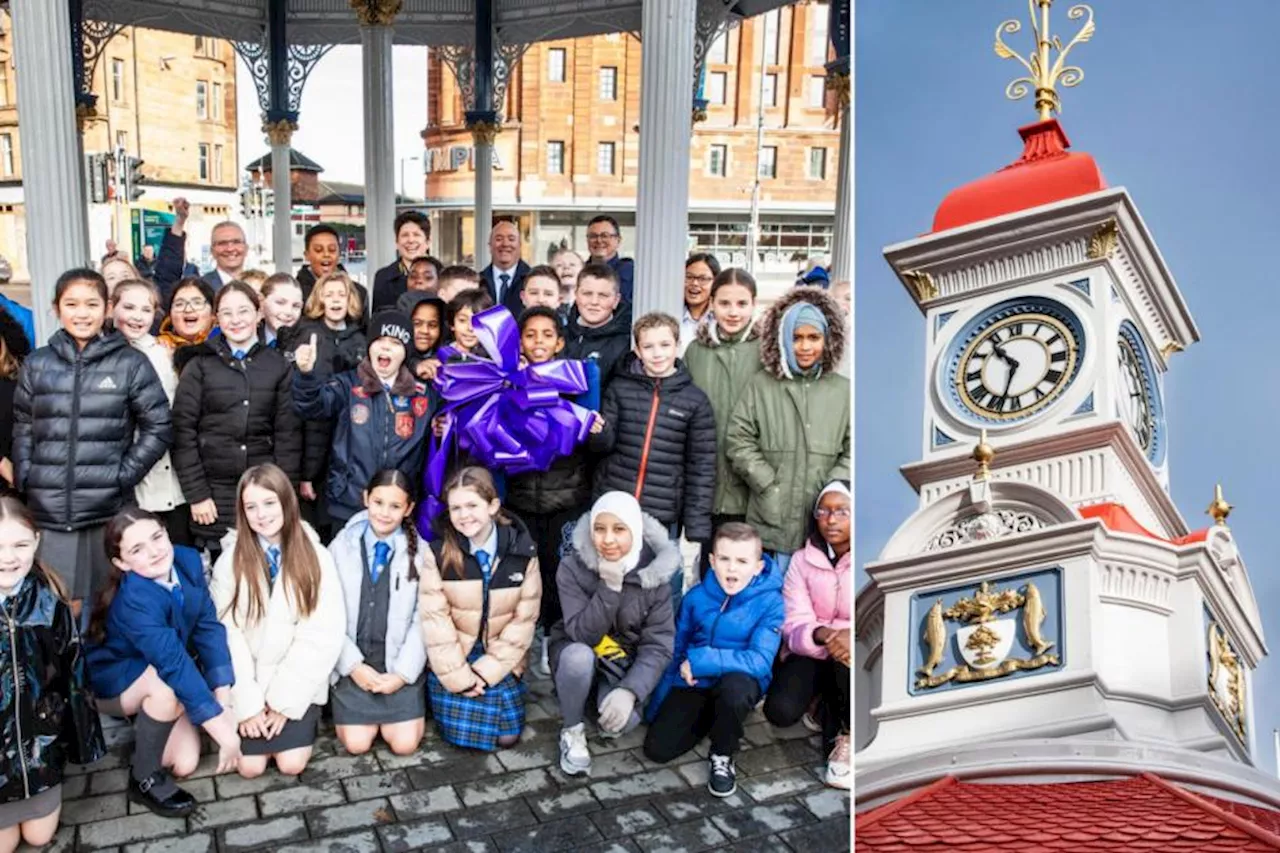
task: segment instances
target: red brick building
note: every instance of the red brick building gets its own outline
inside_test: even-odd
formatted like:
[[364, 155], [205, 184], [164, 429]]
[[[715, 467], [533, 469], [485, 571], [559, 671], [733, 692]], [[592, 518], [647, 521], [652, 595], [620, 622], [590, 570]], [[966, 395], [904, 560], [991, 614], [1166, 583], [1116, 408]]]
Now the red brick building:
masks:
[[[833, 220], [838, 138], [833, 97], [824, 89], [828, 7], [810, 0], [746, 21], [722, 35], [709, 50], [704, 96], [710, 101], [707, 120], [695, 125], [690, 157], [690, 248], [716, 252], [726, 264], [745, 265], [750, 206], [758, 156], [761, 170], [759, 270], [776, 277], [791, 277], [809, 256], [828, 254]], [[622, 223], [624, 255], [634, 243], [640, 109], [641, 43], [627, 34], [544, 42], [530, 48], [515, 72], [505, 100], [503, 131], [495, 142], [494, 210], [520, 216], [529, 262], [545, 260], [548, 247], [564, 239], [585, 255], [585, 224], [598, 213], [611, 213]], [[434, 51], [428, 67], [428, 125], [426, 131], [426, 196], [436, 222], [434, 248], [445, 257], [459, 257], [471, 253], [473, 185], [471, 136], [464, 127], [464, 106], [454, 76]], [[763, 94], [765, 133], [759, 147], [757, 126]]]

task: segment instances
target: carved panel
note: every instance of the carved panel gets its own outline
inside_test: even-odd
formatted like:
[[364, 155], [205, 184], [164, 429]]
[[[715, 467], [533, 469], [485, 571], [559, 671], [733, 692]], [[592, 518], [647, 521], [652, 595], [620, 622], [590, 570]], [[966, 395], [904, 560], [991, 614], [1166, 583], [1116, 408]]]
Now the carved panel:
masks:
[[922, 550], [927, 553], [972, 543], [1012, 536], [1049, 526], [1049, 521], [1031, 512], [1011, 509], [997, 509], [991, 511], [970, 515], [948, 526], [934, 535]]

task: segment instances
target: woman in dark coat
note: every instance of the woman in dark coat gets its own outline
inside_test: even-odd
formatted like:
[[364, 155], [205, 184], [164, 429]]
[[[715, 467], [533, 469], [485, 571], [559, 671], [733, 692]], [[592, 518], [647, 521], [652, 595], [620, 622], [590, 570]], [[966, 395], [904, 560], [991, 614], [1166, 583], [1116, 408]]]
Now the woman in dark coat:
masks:
[[173, 404], [175, 441], [172, 458], [192, 514], [192, 532], [196, 539], [216, 551], [218, 542], [234, 521], [237, 483], [245, 470], [260, 463], [274, 462], [296, 483], [300, 475], [302, 447], [301, 424], [294, 411], [290, 389], [291, 365], [281, 353], [260, 343], [257, 331], [259, 296], [247, 284], [230, 282], [217, 292], [215, 307], [221, 335], [192, 350], [190, 359], [183, 369]]
[[16, 488], [23, 491], [41, 529], [40, 558], [58, 569], [67, 583], [74, 606], [91, 593], [110, 571], [102, 544], [102, 527], [127, 503], [133, 502], [134, 488], [171, 445], [172, 437], [170, 410], [163, 387], [146, 355], [130, 346], [118, 331], [103, 335], [108, 293], [105, 281], [93, 270], [77, 269], [64, 273], [56, 284], [54, 305], [63, 328], [24, 362], [14, 400], [13, 458]]

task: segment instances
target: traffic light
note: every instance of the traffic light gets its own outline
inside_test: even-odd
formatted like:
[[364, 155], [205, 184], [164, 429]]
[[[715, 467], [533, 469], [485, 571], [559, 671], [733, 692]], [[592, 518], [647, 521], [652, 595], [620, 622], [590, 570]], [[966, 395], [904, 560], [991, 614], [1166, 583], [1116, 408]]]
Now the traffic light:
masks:
[[254, 216], [253, 191], [252, 187], [246, 187], [241, 189], [239, 194], [241, 215], [246, 219], [250, 219]]
[[125, 174], [126, 202], [136, 201], [146, 192], [141, 185], [145, 178], [141, 172], [143, 161], [139, 158], [129, 156], [125, 157]]
[[263, 189], [264, 209], [264, 218], [272, 218], [274, 215], [274, 191], [269, 189]]
[[107, 165], [108, 155], [104, 154], [91, 154], [86, 156], [86, 175], [88, 187], [89, 202], [99, 204], [108, 202], [108, 169]]

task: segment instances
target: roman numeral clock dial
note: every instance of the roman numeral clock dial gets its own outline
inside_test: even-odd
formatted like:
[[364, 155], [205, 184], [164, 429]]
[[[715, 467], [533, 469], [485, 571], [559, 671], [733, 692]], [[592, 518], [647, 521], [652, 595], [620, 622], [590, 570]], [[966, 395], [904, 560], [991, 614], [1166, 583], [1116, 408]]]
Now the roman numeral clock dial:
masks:
[[959, 415], [985, 423], [1008, 423], [1031, 417], [1061, 397], [1076, 376], [1082, 356], [1083, 333], [1078, 319], [1064, 306], [1047, 299], [1029, 298], [995, 306], [971, 322], [952, 342], [943, 364], [945, 394]]

